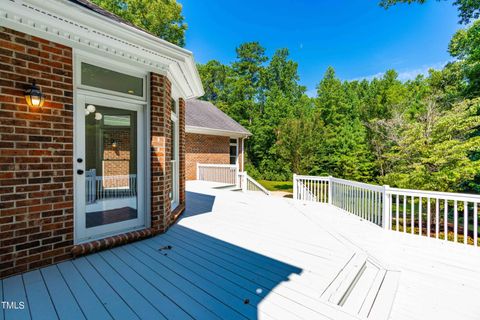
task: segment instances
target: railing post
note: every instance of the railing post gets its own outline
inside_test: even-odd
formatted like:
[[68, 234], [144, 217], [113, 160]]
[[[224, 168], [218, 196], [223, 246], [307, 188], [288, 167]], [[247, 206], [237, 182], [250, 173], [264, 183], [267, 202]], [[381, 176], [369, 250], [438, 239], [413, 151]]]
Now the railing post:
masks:
[[390, 198], [388, 194], [388, 189], [391, 188], [387, 185], [383, 185], [383, 204], [382, 223], [382, 227], [385, 229], [390, 229], [391, 211], [391, 207]]
[[235, 169], [234, 178], [234, 182], [237, 188], [239, 186], [238, 175], [239, 169], [238, 171], [238, 166], [236, 166]]
[[243, 171], [243, 177], [242, 175], [243, 180], [242, 185], [242, 191], [245, 192], [248, 190], [247, 183], [247, 172], [245, 171]]
[[200, 180], [199, 168], [199, 164], [197, 161], [196, 166], [196, 179], [199, 180]]
[[328, 204], [332, 204], [332, 200], [333, 200], [332, 198], [333, 194], [332, 190], [333, 190], [332, 182], [333, 178], [332, 176], [328, 176]]
[[295, 174], [293, 174], [293, 199], [295, 200], [299, 199], [297, 197], [297, 191], [298, 193], [297, 186], [297, 175]]

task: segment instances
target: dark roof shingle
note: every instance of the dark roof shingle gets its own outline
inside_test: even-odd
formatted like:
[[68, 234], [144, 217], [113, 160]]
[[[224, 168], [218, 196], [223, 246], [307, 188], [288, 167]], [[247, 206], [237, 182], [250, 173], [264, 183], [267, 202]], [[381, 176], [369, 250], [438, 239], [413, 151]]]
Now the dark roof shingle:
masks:
[[251, 133], [237, 122], [223, 112], [210, 102], [196, 99], [186, 100], [186, 126], [198, 127], [202, 128], [226, 131], [237, 133], [244, 135], [251, 135]]

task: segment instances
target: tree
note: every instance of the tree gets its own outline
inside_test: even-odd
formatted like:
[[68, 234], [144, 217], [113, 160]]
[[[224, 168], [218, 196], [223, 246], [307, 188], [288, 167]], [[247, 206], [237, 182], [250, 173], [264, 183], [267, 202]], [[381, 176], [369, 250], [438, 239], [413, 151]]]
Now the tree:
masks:
[[317, 100], [316, 98], [317, 109], [316, 116], [323, 120], [325, 127], [322, 138], [318, 142], [318, 146], [315, 166], [315, 170], [317, 174], [327, 173], [334, 176], [355, 180], [370, 180], [372, 165], [368, 150], [366, 131], [364, 126], [360, 120], [360, 115], [358, 110], [353, 104], [349, 103], [345, 89], [340, 80], [336, 78], [335, 72], [333, 68], [329, 67], [326, 72], [324, 77], [317, 88]]
[[276, 150], [283, 163], [288, 163], [288, 168], [290, 173], [305, 174], [314, 174], [315, 168], [316, 157], [319, 143], [322, 139], [324, 126], [321, 120], [303, 114], [300, 118], [294, 118], [284, 121], [280, 126], [278, 132], [278, 139], [276, 143]]
[[201, 78], [205, 93], [202, 97], [203, 100], [210, 101], [223, 110], [225, 110], [229, 107], [226, 105], [227, 97], [227, 82], [231, 72], [231, 67], [222, 64], [216, 60], [212, 60], [204, 64], [198, 64], [197, 67]]
[[401, 188], [434, 190], [443, 191], [462, 191], [465, 183], [474, 179], [480, 172], [480, 160], [471, 158], [472, 154], [480, 151], [480, 136], [473, 134], [480, 125], [480, 118], [477, 114], [480, 107], [480, 99], [468, 100], [455, 104], [451, 110], [440, 111], [435, 100], [427, 98], [425, 112], [414, 122], [406, 122], [397, 145], [393, 147], [391, 151], [387, 156], [392, 171], [386, 174], [381, 182]]
[[187, 28], [182, 12], [182, 6], [174, 0], [91, 0], [96, 4], [105, 9], [119, 16], [137, 26], [167, 41], [183, 47], [185, 44], [185, 32]]
[[[458, 7], [459, 13], [460, 23], [467, 24], [476, 19], [480, 17], [480, 0], [457, 0], [452, 3]], [[380, 5], [387, 9], [392, 6], [398, 3], [405, 3], [409, 4], [414, 3], [418, 3], [422, 4], [426, 2], [426, 0], [381, 0]]]
[[453, 37], [449, 46], [449, 53], [454, 57], [460, 59], [465, 76], [467, 80], [466, 95], [471, 98], [480, 96], [480, 20], [476, 20], [469, 28], [459, 30]]

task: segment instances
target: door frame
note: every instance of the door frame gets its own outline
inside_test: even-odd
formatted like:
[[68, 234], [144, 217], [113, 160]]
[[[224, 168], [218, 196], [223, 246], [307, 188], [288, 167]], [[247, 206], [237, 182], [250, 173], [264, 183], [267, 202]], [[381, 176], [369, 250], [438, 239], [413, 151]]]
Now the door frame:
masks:
[[[75, 95], [74, 112], [74, 143], [73, 147], [74, 151], [73, 167], [74, 213], [74, 244], [88, 242], [114, 235], [136, 230], [143, 229], [150, 224], [150, 219], [148, 214], [150, 206], [149, 196], [150, 194], [149, 182], [150, 172], [149, 167], [150, 163], [149, 140], [149, 130], [146, 129], [150, 127], [148, 104], [137, 100], [128, 99], [109, 94], [88, 91], [88, 90], [77, 89]], [[78, 169], [85, 171], [85, 156], [84, 154], [85, 146], [85, 113], [84, 109], [87, 102], [96, 105], [128, 110], [137, 111], [137, 218], [121, 222], [90, 228], [85, 228], [85, 213], [86, 209], [85, 188], [85, 174], [80, 175], [76, 173]], [[76, 161], [80, 156], [84, 160], [81, 164]]]

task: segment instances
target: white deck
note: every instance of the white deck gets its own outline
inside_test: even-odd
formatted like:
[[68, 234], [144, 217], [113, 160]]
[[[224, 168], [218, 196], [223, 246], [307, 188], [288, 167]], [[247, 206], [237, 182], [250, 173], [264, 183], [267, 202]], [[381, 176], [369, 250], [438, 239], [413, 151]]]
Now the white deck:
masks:
[[[389, 319], [479, 319], [480, 276], [480, 249], [387, 231], [327, 205], [317, 204], [304, 204], [287, 199], [211, 188], [212, 183], [188, 182], [187, 211], [179, 222], [163, 235], [3, 280], [1, 284], [2, 301], [25, 301], [28, 307], [23, 310], [6, 310], [0, 319], [55, 319], [109, 319], [163, 319], [354, 319], [371, 318], [391, 310]], [[341, 297], [347, 287], [350, 295], [342, 307], [327, 301]], [[366, 259], [368, 268], [351, 284], [360, 262]], [[387, 282], [385, 274], [394, 276]]]

